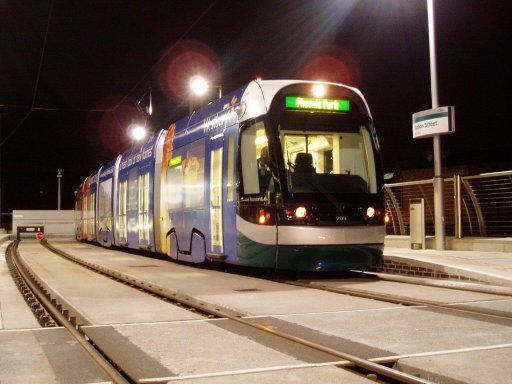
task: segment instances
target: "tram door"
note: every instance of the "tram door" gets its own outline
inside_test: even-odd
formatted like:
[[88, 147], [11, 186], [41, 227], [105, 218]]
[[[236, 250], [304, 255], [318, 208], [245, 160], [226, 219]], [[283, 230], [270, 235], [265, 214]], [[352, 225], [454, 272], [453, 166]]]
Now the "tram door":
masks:
[[224, 137], [220, 137], [212, 143], [210, 157], [210, 242], [211, 246], [208, 252], [208, 257], [221, 260], [232, 259], [236, 257], [236, 231], [235, 210], [236, 210], [235, 199], [235, 126], [226, 129]]
[[223, 164], [223, 168], [224, 172], [223, 177], [222, 189], [223, 197], [223, 225], [224, 247], [224, 254], [231, 262], [235, 262], [237, 258], [237, 242], [236, 219], [236, 182], [235, 177], [236, 173], [235, 169], [236, 161], [236, 149], [238, 126], [236, 124], [225, 130], [223, 150], [224, 155]]
[[224, 253], [223, 244], [222, 206], [222, 152], [223, 148], [219, 147], [211, 150], [210, 177], [210, 218], [211, 254], [221, 255]]

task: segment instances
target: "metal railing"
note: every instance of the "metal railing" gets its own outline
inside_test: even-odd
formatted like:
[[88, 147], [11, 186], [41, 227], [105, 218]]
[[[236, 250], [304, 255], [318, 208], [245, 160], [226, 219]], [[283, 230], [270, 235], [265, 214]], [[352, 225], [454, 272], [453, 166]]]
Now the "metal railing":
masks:
[[[473, 176], [456, 176], [444, 179], [444, 198], [445, 232], [447, 236], [452, 236], [459, 238], [464, 236], [487, 237], [507, 237], [512, 236], [512, 171], [507, 171]], [[425, 235], [435, 235], [433, 180], [417, 181], [389, 184], [385, 184], [386, 206], [392, 219], [387, 228], [387, 235], [410, 235], [410, 221], [409, 212], [411, 199], [423, 198], [425, 203]]]

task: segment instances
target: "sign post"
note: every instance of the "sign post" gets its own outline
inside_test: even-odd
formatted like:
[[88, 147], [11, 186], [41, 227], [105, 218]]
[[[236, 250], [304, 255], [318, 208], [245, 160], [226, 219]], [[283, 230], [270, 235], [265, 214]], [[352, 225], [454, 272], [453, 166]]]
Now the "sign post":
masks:
[[[451, 120], [451, 132], [445, 132], [437, 130], [443, 125], [438, 121], [439, 127], [435, 121], [428, 121], [434, 125], [423, 127], [433, 131], [425, 135], [433, 135], [434, 161], [434, 181], [433, 179], [434, 195], [435, 225], [435, 242], [437, 250], [445, 250], [445, 231], [443, 185], [441, 161], [441, 151], [440, 136], [444, 133], [450, 133], [454, 131], [453, 116]], [[430, 76], [432, 105], [433, 111], [439, 108], [437, 76], [434, 17], [434, 0], [427, 0], [428, 25], [429, 45]], [[441, 116], [430, 116], [426, 120], [434, 120]], [[414, 125], [414, 114], [413, 117], [413, 135], [416, 139]], [[424, 135], [420, 132], [418, 137], [424, 137]], [[417, 122], [421, 125], [421, 120]], [[431, 111], [422, 111], [426, 113]], [[423, 129], [418, 127], [420, 131]]]
[[414, 139], [420, 138], [433, 137], [434, 153], [434, 181], [433, 179], [434, 195], [435, 225], [436, 250], [445, 250], [445, 229], [444, 208], [443, 183], [441, 162], [440, 135], [455, 133], [455, 114], [453, 105], [445, 107], [438, 107], [416, 113], [412, 115], [413, 134]]

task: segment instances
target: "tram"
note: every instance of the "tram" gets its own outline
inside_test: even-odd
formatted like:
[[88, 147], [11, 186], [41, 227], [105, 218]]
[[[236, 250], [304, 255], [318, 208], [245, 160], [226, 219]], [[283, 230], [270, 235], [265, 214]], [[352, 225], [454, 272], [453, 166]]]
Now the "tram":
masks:
[[75, 205], [76, 238], [109, 247], [129, 248], [164, 254], [175, 260], [196, 263], [218, 262], [254, 267], [301, 271], [336, 271], [371, 268], [380, 262], [385, 235], [383, 177], [377, 135], [367, 103], [359, 90], [342, 84], [293, 80], [269, 80], [252, 82], [157, 132], [146, 142], [133, 147], [87, 177], [77, 190]]

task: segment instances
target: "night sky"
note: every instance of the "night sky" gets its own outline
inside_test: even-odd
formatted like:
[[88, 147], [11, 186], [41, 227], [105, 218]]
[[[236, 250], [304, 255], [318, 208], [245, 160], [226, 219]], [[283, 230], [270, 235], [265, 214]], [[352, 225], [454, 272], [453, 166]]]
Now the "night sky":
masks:
[[[226, 93], [258, 77], [265, 79], [295, 78], [341, 82], [360, 88], [367, 98], [378, 130], [385, 170], [389, 172], [414, 168], [432, 167], [432, 139], [412, 139], [411, 114], [431, 108], [427, 11], [426, 0], [260, 0], [256, 1], [88, 0], [0, 0], [0, 72], [1, 212], [8, 213], [15, 209], [57, 209], [57, 170], [62, 169], [62, 209], [73, 209], [74, 191], [87, 175], [132, 145], [126, 133], [130, 123], [143, 121], [150, 93], [154, 112], [146, 124], [155, 132], [188, 113], [186, 81], [195, 70], [208, 76]], [[435, 7], [439, 100], [440, 106], [455, 105], [457, 133], [442, 138], [443, 165], [505, 161], [512, 164], [509, 110], [512, 106], [510, 75], [512, 64], [510, 57], [512, 1], [436, 0]], [[211, 90], [212, 100], [219, 90]]]

